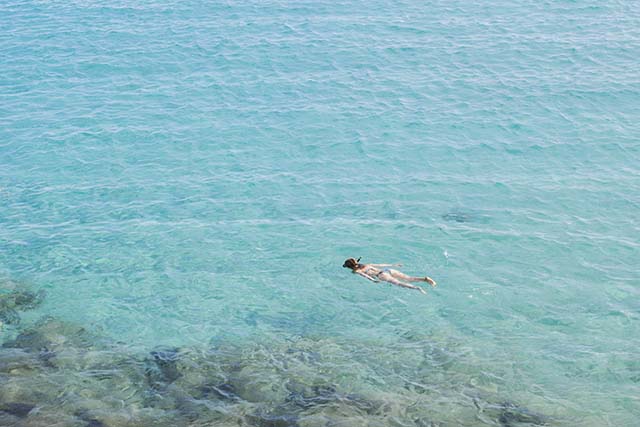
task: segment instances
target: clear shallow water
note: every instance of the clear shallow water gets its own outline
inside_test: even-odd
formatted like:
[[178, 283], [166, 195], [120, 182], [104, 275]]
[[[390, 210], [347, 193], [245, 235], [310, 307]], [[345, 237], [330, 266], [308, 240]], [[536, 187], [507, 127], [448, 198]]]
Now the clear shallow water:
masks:
[[[240, 360], [253, 377], [288, 384], [325, 372], [324, 385], [341, 397], [353, 392], [391, 410], [371, 413], [354, 403], [343, 418], [327, 413], [321, 418], [354, 425], [430, 425], [491, 425], [524, 423], [480, 409], [508, 401], [549, 417], [554, 425], [632, 426], [640, 411], [639, 233], [640, 229], [640, 7], [632, 2], [493, 2], [472, 5], [462, 2], [191, 2], [3, 2], [0, 11], [0, 271], [5, 279], [47, 294], [41, 306], [19, 313], [21, 322], [3, 325], [3, 342], [9, 343], [45, 316], [83, 327], [134, 359], [161, 345], [183, 349], [182, 362], [206, 376], [195, 355], [221, 343], [234, 347], [228, 358]], [[440, 284], [429, 296], [369, 283], [347, 274], [339, 265], [350, 255], [374, 262], [404, 262], [406, 272], [431, 274]], [[256, 411], [272, 411], [285, 399], [283, 390], [251, 396], [243, 376], [230, 377], [236, 399], [223, 404], [231, 423], [255, 422]], [[304, 342], [303, 373], [285, 366], [269, 377], [278, 359], [295, 358], [298, 339]], [[298, 425], [323, 425], [314, 409], [297, 405]], [[35, 389], [54, 375], [47, 367], [25, 389]], [[77, 361], [64, 366], [81, 377], [90, 367]], [[414, 375], [432, 394], [425, 395], [405, 381]], [[205, 415], [179, 418], [170, 422], [197, 424]], [[222, 367], [232, 362], [214, 357], [203, 363]], [[125, 399], [124, 409], [154, 407]], [[89, 410], [80, 398], [68, 414]], [[41, 397], [41, 414], [57, 403]], [[36, 399], [4, 391], [3, 398]], [[440, 348], [444, 356], [433, 358], [429, 348]], [[181, 383], [189, 399], [201, 399]], [[159, 423], [172, 411], [161, 407]], [[119, 424], [92, 414], [105, 425]]]

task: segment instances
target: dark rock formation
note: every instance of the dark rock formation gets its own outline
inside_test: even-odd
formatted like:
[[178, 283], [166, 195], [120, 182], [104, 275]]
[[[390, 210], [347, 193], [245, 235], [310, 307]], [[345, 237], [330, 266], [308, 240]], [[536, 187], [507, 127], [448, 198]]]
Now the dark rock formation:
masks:
[[12, 402], [6, 402], [4, 403], [0, 403], [0, 411], [1, 411], [19, 418], [25, 418], [29, 413], [36, 405], [28, 403]]

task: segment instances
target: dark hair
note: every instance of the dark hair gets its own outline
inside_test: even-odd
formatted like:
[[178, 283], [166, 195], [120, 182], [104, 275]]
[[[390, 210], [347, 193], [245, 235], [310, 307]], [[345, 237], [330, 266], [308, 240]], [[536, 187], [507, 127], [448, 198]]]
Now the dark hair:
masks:
[[345, 268], [349, 268], [353, 270], [359, 267], [360, 266], [359, 262], [361, 258], [361, 257], [357, 259], [357, 260], [353, 258], [349, 258], [343, 263], [343, 267]]

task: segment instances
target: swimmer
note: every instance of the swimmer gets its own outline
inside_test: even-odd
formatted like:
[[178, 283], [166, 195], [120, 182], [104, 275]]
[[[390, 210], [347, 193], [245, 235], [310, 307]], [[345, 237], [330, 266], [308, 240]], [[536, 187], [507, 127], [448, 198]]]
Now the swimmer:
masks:
[[348, 258], [343, 265], [344, 268], [350, 268], [352, 272], [368, 279], [374, 282], [384, 281], [401, 287], [418, 290], [425, 295], [426, 291], [420, 287], [405, 282], [428, 282], [432, 287], [436, 287], [436, 282], [429, 277], [412, 277], [389, 267], [402, 266], [402, 264], [359, 264], [360, 259]]

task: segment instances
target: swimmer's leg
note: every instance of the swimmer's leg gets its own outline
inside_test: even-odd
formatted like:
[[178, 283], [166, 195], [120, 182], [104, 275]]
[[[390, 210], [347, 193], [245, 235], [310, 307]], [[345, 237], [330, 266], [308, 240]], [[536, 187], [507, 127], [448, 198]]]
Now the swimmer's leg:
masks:
[[415, 277], [407, 275], [397, 270], [391, 269], [388, 272], [394, 277], [406, 281], [413, 282], [420, 281], [429, 283], [432, 287], [436, 287], [437, 284], [434, 280], [427, 276], [425, 277]]
[[425, 290], [418, 286], [412, 285], [408, 283], [403, 282], [395, 278], [388, 272], [389, 273], [385, 273], [378, 275], [379, 279], [395, 285], [398, 286], [410, 289], [419, 290], [421, 293], [426, 294]]

